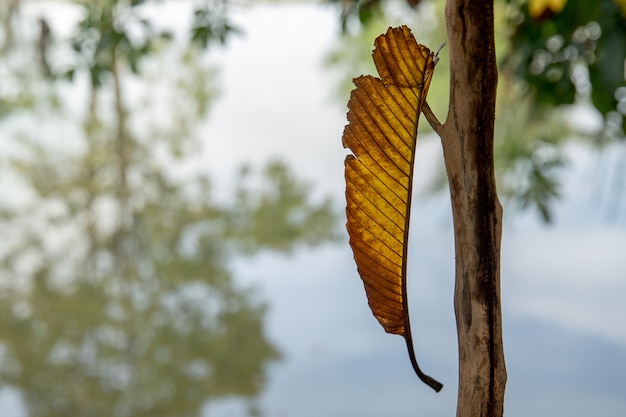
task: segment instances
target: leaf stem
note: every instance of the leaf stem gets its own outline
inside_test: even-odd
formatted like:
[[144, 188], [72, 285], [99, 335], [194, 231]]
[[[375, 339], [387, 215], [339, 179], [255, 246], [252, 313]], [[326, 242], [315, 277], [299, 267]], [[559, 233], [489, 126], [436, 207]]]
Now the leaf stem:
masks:
[[412, 339], [410, 331], [404, 335], [411, 363], [414, 370], [420, 380], [437, 392], [438, 392], [443, 388], [443, 384], [426, 374], [421, 370], [417, 362]]

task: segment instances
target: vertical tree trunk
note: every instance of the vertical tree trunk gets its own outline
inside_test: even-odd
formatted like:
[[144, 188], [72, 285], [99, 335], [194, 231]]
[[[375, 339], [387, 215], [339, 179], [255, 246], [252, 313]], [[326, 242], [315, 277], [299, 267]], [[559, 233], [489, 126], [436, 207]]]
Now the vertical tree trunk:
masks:
[[457, 417], [502, 417], [506, 375], [501, 326], [500, 277], [500, 247], [502, 220], [502, 209], [496, 192], [493, 158], [493, 149], [497, 68], [495, 59], [493, 1], [447, 0], [446, 15], [451, 71], [451, 91], [449, 111], [441, 133], [446, 167], [449, 180], [453, 212], [456, 256], [456, 281], [454, 301], [459, 345], [459, 383]]

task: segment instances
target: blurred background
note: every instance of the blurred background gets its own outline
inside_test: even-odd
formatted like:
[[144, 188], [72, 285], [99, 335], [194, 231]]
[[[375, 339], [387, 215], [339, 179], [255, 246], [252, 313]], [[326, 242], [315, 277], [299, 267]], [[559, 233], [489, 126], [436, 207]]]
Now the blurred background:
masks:
[[[390, 25], [409, 24], [419, 42], [435, 50], [444, 41], [443, 0], [233, 1], [227, 0], [1, 0], [0, 9], [0, 416], [50, 416], [365, 417], [452, 416], [456, 407], [457, 359], [453, 306], [454, 250], [450, 206], [439, 140], [423, 120], [419, 135], [409, 256], [409, 299], [418, 359], [423, 369], [446, 385], [436, 395], [413, 375], [402, 338], [385, 334], [369, 310], [344, 232], [343, 161], [347, 152], [340, 146], [352, 77], [375, 72], [371, 60], [372, 41]], [[623, 0], [496, 0], [497, 49], [500, 67], [496, 148], [499, 188], [505, 209], [502, 261], [504, 338], [509, 378], [505, 409], [506, 416], [622, 417], [626, 414], [626, 4]], [[445, 120], [448, 92], [448, 58], [444, 47], [427, 100], [441, 121]]]

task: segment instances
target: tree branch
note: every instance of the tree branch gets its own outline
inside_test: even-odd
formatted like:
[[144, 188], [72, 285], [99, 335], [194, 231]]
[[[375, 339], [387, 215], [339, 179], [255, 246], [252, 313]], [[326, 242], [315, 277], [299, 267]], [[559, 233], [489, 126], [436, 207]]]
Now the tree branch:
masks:
[[455, 292], [454, 300], [459, 349], [459, 384], [457, 417], [502, 417], [507, 376], [503, 349], [500, 289], [500, 247], [502, 228], [502, 208], [499, 202], [496, 188], [493, 150], [497, 70], [495, 54], [493, 0], [478, 2], [471, 0], [446, 0], [446, 17], [450, 62], [450, 102], [447, 118], [441, 129], [445, 163], [449, 181], [454, 225], [456, 265]]
[[422, 112], [430, 125], [437, 134], [442, 138], [443, 126], [433, 112], [429, 105], [427, 101], [425, 101], [422, 107]]

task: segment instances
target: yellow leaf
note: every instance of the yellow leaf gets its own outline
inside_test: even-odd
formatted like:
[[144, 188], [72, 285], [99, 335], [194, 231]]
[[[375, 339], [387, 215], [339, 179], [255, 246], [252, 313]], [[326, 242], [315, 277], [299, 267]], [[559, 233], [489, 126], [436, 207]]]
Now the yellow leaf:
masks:
[[366, 75], [354, 79], [356, 87], [352, 92], [348, 105], [348, 122], [343, 134], [343, 145], [352, 151], [345, 161], [347, 228], [358, 271], [363, 281], [372, 312], [387, 332], [402, 335], [406, 340], [412, 364], [420, 379], [439, 392], [441, 384], [420, 371], [414, 356], [407, 303], [406, 280], [407, 246], [413, 169], [418, 121], [435, 66], [436, 56], [426, 47], [417, 43], [407, 26], [392, 28], [376, 39], [373, 57], [380, 78]]
[[567, 0], [529, 0], [528, 6], [530, 16], [534, 19], [539, 19], [546, 15], [551, 15], [560, 13], [563, 8], [567, 2]]

